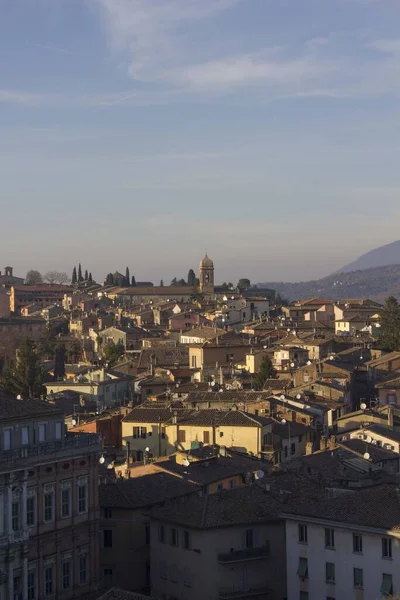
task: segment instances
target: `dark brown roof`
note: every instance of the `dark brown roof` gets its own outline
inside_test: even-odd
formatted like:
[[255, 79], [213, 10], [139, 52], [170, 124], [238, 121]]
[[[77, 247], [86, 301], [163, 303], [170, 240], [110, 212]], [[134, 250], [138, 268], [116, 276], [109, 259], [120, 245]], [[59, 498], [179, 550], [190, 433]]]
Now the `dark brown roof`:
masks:
[[173, 415], [170, 409], [163, 406], [162, 407], [155, 405], [154, 408], [148, 408], [149, 404], [150, 403], [146, 403], [146, 408], [138, 407], [134, 408], [123, 420], [125, 422], [140, 423], [138, 422], [147, 423], [158, 423], [160, 420], [164, 422], [170, 419]]
[[14, 397], [5, 393], [0, 390], [0, 421], [34, 417], [44, 415], [42, 414], [51, 415], [59, 415], [63, 414], [63, 411], [46, 402], [39, 400], [18, 400]]
[[369, 453], [371, 462], [376, 463], [389, 460], [399, 460], [399, 454], [382, 448], [370, 443], [367, 443], [363, 440], [357, 439], [352, 439], [340, 442], [340, 446], [350, 451], [359, 456], [363, 457], [365, 453]]
[[153, 367], [160, 367], [189, 366], [189, 350], [186, 346], [175, 347], [167, 346], [163, 347], [145, 348], [141, 350], [138, 366], [138, 369], [149, 369], [151, 364], [151, 357], [153, 357]]
[[198, 486], [190, 482], [179, 478], [172, 474], [157, 472], [128, 479], [116, 480], [115, 483], [106, 483], [100, 484], [99, 488], [100, 508], [109, 508], [134, 509], [141, 507], [153, 506], [172, 498], [176, 498], [185, 495], [191, 494], [199, 490]]
[[314, 503], [309, 501], [305, 504], [294, 507], [287, 513], [297, 517], [302, 516], [359, 526], [364, 526], [384, 530], [400, 531], [400, 495], [395, 486], [383, 485], [367, 490], [343, 494], [324, 502]]

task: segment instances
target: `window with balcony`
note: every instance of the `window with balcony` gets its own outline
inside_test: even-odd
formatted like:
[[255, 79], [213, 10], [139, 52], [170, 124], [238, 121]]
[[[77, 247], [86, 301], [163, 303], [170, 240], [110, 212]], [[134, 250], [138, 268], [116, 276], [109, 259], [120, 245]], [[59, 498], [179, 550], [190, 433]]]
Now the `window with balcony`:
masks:
[[55, 565], [53, 564], [49, 564], [45, 566], [44, 574], [45, 584], [45, 596], [47, 597], [52, 596], [55, 592]]
[[87, 512], [88, 508], [88, 481], [86, 477], [78, 478], [78, 484], [77, 488], [78, 494], [78, 513], [82, 514], [83, 513]]
[[384, 595], [389, 596], [393, 594], [393, 579], [392, 574], [388, 574], [384, 573], [382, 575], [381, 593]]
[[15, 533], [21, 529], [21, 521], [20, 517], [21, 513], [21, 504], [19, 500], [12, 502], [12, 528]]
[[392, 540], [389, 538], [382, 538], [382, 557], [384, 558], [391, 559], [392, 557]]
[[60, 422], [56, 422], [55, 427], [55, 436], [56, 440], [61, 440], [62, 434], [62, 423]]
[[61, 494], [61, 514], [62, 518], [67, 518], [71, 517], [71, 487], [67, 487], [64, 489], [62, 489]]
[[88, 579], [88, 554], [89, 553], [85, 552], [80, 554], [79, 561], [79, 581], [81, 585], [83, 585], [87, 583]]
[[335, 547], [334, 533], [334, 529], [329, 528], [325, 528], [325, 548], [332, 549], [336, 548]]
[[29, 444], [29, 428], [24, 426], [24, 427], [21, 428], [21, 444], [24, 446]]
[[40, 424], [39, 425], [39, 443], [42, 443], [46, 441], [47, 427], [46, 423], [42, 423]]
[[363, 588], [363, 569], [358, 568], [354, 568], [353, 571], [353, 584], [355, 588]]
[[11, 429], [4, 429], [3, 432], [3, 450], [6, 451], [10, 450], [11, 448]]
[[307, 544], [308, 542], [308, 534], [307, 525], [301, 524], [299, 524], [298, 527], [298, 539], [299, 543]]
[[331, 584], [334, 583], [335, 583], [335, 564], [330, 562], [326, 562], [326, 582]]
[[36, 498], [33, 494], [32, 496], [28, 496], [27, 501], [26, 512], [27, 510], [26, 516], [27, 526], [30, 527], [34, 526], [36, 523]]
[[62, 589], [65, 590], [70, 589], [72, 584], [72, 562], [71, 558], [64, 558], [62, 561]]
[[353, 553], [360, 554], [363, 552], [363, 543], [362, 536], [358, 534], [353, 533]]

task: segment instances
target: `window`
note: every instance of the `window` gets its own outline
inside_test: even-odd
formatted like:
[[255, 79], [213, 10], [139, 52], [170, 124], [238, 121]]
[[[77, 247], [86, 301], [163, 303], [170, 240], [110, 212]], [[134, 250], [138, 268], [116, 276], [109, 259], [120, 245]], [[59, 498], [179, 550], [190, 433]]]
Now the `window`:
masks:
[[191, 549], [191, 537], [190, 532], [186, 531], [184, 531], [184, 536], [183, 545], [184, 549], [189, 550]]
[[223, 491], [223, 483], [219, 483], [217, 487], [217, 490], [219, 493]]
[[166, 438], [166, 429], [167, 428], [163, 427], [161, 429], [161, 438], [164, 439]]
[[328, 548], [333, 548], [335, 547], [334, 538], [334, 529], [326, 528], [325, 529], [325, 547]]
[[36, 501], [35, 496], [28, 496], [27, 501], [27, 506], [26, 508], [27, 512], [26, 516], [27, 526], [29, 527], [34, 526], [36, 521], [35, 517], [36, 509], [35, 511], [36, 505]]
[[209, 444], [210, 442], [210, 432], [208, 431], [203, 431], [203, 443], [205, 444]]
[[355, 534], [353, 532], [353, 553], [362, 553], [363, 549], [362, 541], [362, 537], [361, 535]]
[[3, 450], [6, 451], [11, 449], [11, 429], [4, 429], [3, 432]]
[[296, 451], [296, 445], [293, 441], [293, 443], [291, 443], [291, 455], [294, 455]]
[[20, 526], [20, 513], [21, 505], [19, 501], [16, 501], [12, 502], [12, 528], [14, 532], [19, 531], [21, 527]]
[[62, 562], [62, 589], [65, 590], [70, 588], [71, 586], [71, 559], [67, 558], [69, 559], [64, 559]]
[[21, 432], [21, 441], [22, 445], [28, 445], [29, 443], [29, 428], [25, 426], [26, 427], [22, 427]]
[[383, 573], [382, 576], [381, 593], [385, 595], [391, 595], [393, 592], [393, 586], [392, 575]]
[[20, 574], [16, 574], [13, 578], [13, 597], [17, 600], [21, 599], [22, 595], [21, 594], [21, 578]]
[[165, 543], [165, 529], [164, 525], [160, 525], [159, 528], [158, 532], [159, 536], [159, 540], [161, 543]]
[[106, 519], [112, 518], [112, 509], [110, 508], [105, 508], [104, 511], [104, 518], [108, 518]]
[[327, 562], [326, 565], [326, 582], [329, 583], [335, 583], [335, 564], [333, 563]]
[[299, 564], [297, 572], [299, 577], [303, 578], [304, 579], [308, 577], [308, 562], [307, 558], [303, 557], [299, 557]]
[[87, 583], [88, 577], [88, 554], [85, 552], [80, 555], [79, 560], [79, 580], [80, 584], [84, 584]]
[[308, 542], [308, 535], [307, 526], [303, 524], [299, 524], [298, 527], [298, 539], [299, 543], [307, 544]]
[[171, 545], [176, 547], [179, 545], [178, 542], [178, 532], [176, 528], [171, 528]]
[[46, 424], [42, 423], [43, 424], [39, 424], [39, 442], [45, 442], [46, 440]]
[[191, 366], [192, 368], [196, 368], [197, 366], [197, 358], [196, 356], [192, 356], [191, 359]]
[[145, 541], [146, 545], [149, 545], [150, 543], [150, 526], [151, 525], [147, 524], [145, 526]]
[[164, 580], [168, 579], [167, 578], [167, 566], [164, 560], [160, 564], [160, 578]]
[[84, 478], [78, 479], [78, 512], [81, 513], [87, 512], [87, 506], [88, 486], [87, 479], [86, 477]]
[[248, 529], [245, 533], [245, 547], [248, 548], [253, 548], [254, 546], [254, 532], [252, 529]]
[[112, 548], [112, 530], [104, 530], [103, 533], [103, 544], [104, 548]]
[[54, 587], [55, 589], [54, 580], [54, 565], [52, 564], [50, 565], [45, 566], [45, 596], [52, 596], [54, 593]]
[[103, 576], [104, 584], [106, 588], [109, 588], [113, 586], [113, 569], [111, 568], [107, 568], [103, 570]]
[[65, 488], [67, 489], [62, 489], [61, 498], [61, 508], [62, 518], [69, 518], [71, 515], [71, 488]]
[[28, 571], [27, 582], [27, 600], [36, 600], [36, 578], [35, 571], [31, 570]]
[[192, 582], [193, 578], [192, 573], [188, 570], [190, 569], [185, 568], [183, 574], [183, 582], [185, 587], [192, 587]]
[[53, 489], [51, 490], [45, 491], [43, 498], [44, 498], [44, 522], [49, 522], [53, 521], [54, 517], [54, 496]]
[[299, 600], [309, 600], [309, 595], [307, 591], [300, 591]]
[[359, 588], [363, 588], [363, 569], [358, 568], [354, 568], [353, 571], [353, 581], [354, 587]]
[[55, 427], [55, 436], [56, 440], [60, 440], [62, 436], [62, 423], [60, 422], [56, 422]]
[[230, 479], [229, 486], [230, 484], [230, 489], [234, 489], [236, 486], [236, 481], [237, 480], [233, 479], [231, 481]]
[[382, 538], [382, 557], [385, 558], [392, 558], [392, 540], [389, 538]]
[[179, 430], [178, 433], [178, 442], [183, 443], [187, 442], [186, 441], [186, 431], [184, 430]]

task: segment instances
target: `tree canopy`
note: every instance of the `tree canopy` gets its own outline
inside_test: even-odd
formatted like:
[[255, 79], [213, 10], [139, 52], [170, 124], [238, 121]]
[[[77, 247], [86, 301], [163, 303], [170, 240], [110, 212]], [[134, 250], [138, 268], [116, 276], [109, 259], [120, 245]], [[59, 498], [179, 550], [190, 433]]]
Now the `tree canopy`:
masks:
[[251, 285], [251, 283], [249, 279], [245, 278], [241, 278], [238, 283], [237, 287], [240, 289], [248, 289]]
[[263, 359], [261, 363], [259, 372], [258, 372], [253, 381], [253, 388], [256, 390], [261, 390], [264, 388], [265, 382], [269, 379], [274, 377], [275, 373], [270, 357], [267, 354]]
[[196, 282], [196, 277], [195, 273], [193, 269], [190, 269], [188, 273], [187, 282], [188, 285], [190, 286], [194, 286]]
[[17, 352], [17, 361], [14, 369], [7, 369], [2, 373], [1, 380], [1, 384], [8, 393], [15, 395], [20, 395], [24, 398], [39, 398], [45, 391], [43, 385], [45, 378], [45, 374], [40, 363], [40, 356], [33, 341], [28, 338], [24, 338]]
[[105, 346], [103, 354], [106, 361], [110, 367], [116, 364], [120, 358], [124, 355], [125, 351], [124, 345], [121, 343], [116, 344], [114, 343], [110, 343]]
[[394, 296], [389, 296], [386, 301], [384, 307], [380, 313], [380, 332], [378, 340], [378, 347], [383, 350], [388, 351], [400, 350], [400, 306], [397, 300]]
[[46, 272], [43, 278], [43, 279], [50, 284], [59, 284], [61, 285], [69, 282], [70, 281], [68, 276], [67, 273], [63, 272], [59, 272], [55, 270], [53, 270]]
[[29, 270], [26, 275], [25, 282], [28, 285], [35, 285], [42, 284], [43, 282], [43, 278], [40, 272], [36, 270]]

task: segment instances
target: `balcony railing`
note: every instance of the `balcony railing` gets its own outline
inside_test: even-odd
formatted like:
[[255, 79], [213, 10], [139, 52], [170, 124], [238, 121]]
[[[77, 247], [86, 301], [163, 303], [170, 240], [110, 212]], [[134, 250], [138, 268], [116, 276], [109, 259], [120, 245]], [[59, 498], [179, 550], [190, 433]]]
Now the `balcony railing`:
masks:
[[244, 586], [235, 586], [223, 588], [219, 589], [219, 596], [220, 600], [234, 600], [244, 598], [263, 598], [267, 597], [272, 590], [266, 585], [250, 586], [252, 585], [246, 585]]
[[218, 554], [218, 559], [219, 563], [224, 564], [228, 564], [238, 562], [250, 561], [264, 559], [268, 557], [270, 553], [269, 543], [267, 543], [262, 546], [254, 548], [248, 548], [237, 550], [231, 550], [230, 552]]
[[16, 465], [20, 462], [25, 466], [42, 463], [50, 459], [53, 460], [77, 456], [81, 454], [91, 454], [101, 452], [100, 438], [97, 434], [81, 433], [73, 433], [67, 432], [63, 439], [54, 441], [31, 445], [6, 451], [0, 452], [0, 471], [8, 470]]
[[0, 538], [0, 548], [6, 547], [10, 545], [22, 543], [28, 541], [29, 537], [29, 529], [24, 529], [26, 530], [14, 531], [10, 532], [9, 534], [3, 535]]

